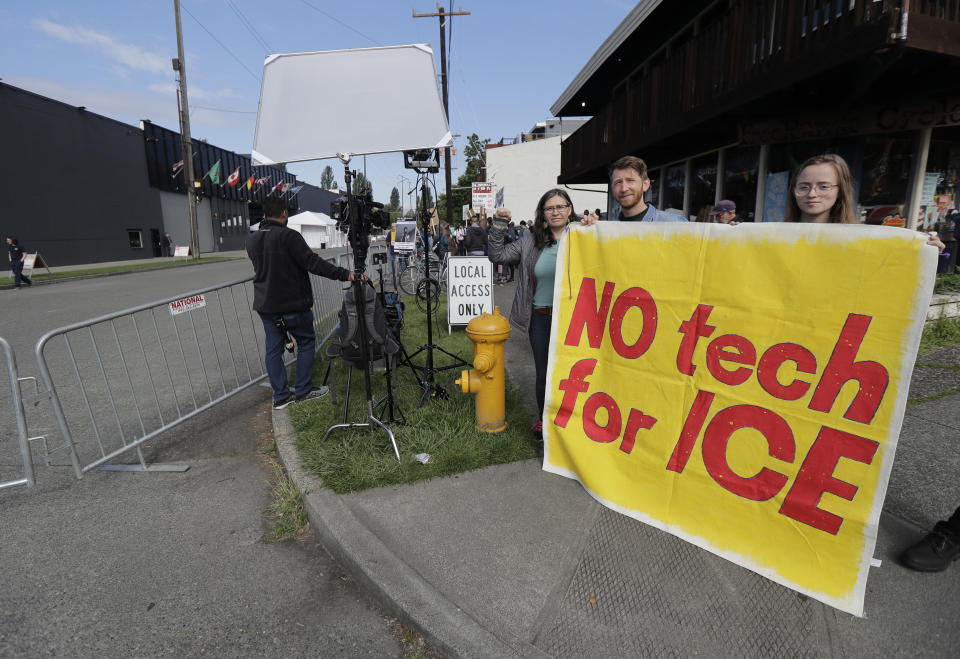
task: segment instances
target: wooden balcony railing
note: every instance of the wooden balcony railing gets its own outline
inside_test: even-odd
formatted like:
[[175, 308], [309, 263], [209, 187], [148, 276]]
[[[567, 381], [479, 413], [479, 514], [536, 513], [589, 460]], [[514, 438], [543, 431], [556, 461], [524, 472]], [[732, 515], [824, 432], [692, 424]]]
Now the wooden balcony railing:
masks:
[[744, 103], [750, 98], [779, 88], [895, 41], [901, 32], [901, 7], [949, 21], [958, 21], [958, 0], [723, 0], [714, 3], [643, 62], [614, 89], [609, 103], [564, 142], [562, 150], [562, 178], [602, 168], [614, 159]]

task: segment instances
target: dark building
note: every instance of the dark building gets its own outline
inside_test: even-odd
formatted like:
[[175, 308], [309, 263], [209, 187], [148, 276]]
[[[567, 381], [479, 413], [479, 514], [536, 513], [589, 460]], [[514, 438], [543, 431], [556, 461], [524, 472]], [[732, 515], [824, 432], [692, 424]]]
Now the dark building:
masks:
[[[28, 251], [41, 253], [48, 265], [63, 265], [103, 262], [161, 256], [161, 236], [169, 231], [174, 244], [189, 245], [189, 228], [185, 172], [173, 167], [183, 159], [179, 133], [143, 120], [138, 128], [24, 90], [0, 83], [0, 128], [5, 157], [0, 162], [0, 177], [7, 182], [6, 209], [1, 219], [3, 235], [16, 235]], [[197, 218], [201, 253], [242, 249], [250, 223], [259, 221], [258, 210], [267, 194], [282, 194], [275, 189], [278, 184], [288, 185], [284, 196], [292, 214], [305, 210], [328, 213], [333, 194], [296, 181], [294, 176], [278, 167], [251, 167], [250, 157], [193, 140], [195, 177], [202, 180], [198, 192]], [[219, 185], [206, 174], [219, 161]], [[239, 168], [237, 183], [232, 186], [226, 181]], [[266, 181], [246, 187], [251, 176]]]
[[560, 183], [605, 182], [609, 164], [627, 153], [643, 157], [651, 168], [651, 201], [661, 208], [676, 208], [689, 217], [720, 199], [734, 199], [741, 219], [782, 220], [788, 175], [804, 159], [827, 151], [841, 154], [851, 166], [862, 221], [930, 229], [956, 207], [960, 168], [960, 3], [952, 0], [692, 0], [683, 2], [641, 1], [550, 108], [559, 117], [591, 115], [591, 119], [562, 144]]

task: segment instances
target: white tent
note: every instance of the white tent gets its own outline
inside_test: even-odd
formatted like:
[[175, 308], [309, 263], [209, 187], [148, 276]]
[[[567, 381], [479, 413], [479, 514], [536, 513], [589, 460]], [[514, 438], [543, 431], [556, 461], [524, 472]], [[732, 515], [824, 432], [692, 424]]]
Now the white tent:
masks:
[[336, 230], [336, 222], [327, 215], [322, 213], [306, 211], [288, 218], [288, 227], [301, 233], [309, 246], [314, 249], [318, 249], [322, 247], [338, 247], [347, 244], [346, 235]]

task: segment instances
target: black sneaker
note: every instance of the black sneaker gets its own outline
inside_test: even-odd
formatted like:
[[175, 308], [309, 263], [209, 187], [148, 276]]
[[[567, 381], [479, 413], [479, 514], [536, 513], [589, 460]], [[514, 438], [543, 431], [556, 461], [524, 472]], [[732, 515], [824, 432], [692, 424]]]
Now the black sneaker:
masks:
[[295, 398], [295, 402], [300, 402], [322, 398], [329, 393], [329, 388], [325, 386], [319, 387], [314, 386], [308, 393], [301, 395], [297, 395]]
[[273, 406], [273, 410], [281, 410], [285, 408], [290, 404], [295, 401], [295, 396], [291, 394], [286, 397], [278, 401], [274, 401]]
[[960, 538], [945, 522], [941, 521], [934, 526], [933, 530], [921, 540], [904, 551], [899, 560], [905, 566], [914, 570], [926, 572], [937, 572], [945, 570], [954, 561], [960, 556]]

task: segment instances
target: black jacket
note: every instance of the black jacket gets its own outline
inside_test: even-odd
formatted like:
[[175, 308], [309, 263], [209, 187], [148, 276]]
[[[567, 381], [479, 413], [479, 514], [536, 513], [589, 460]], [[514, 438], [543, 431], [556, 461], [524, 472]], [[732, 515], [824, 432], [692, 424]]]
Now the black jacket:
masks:
[[464, 248], [467, 253], [471, 251], [483, 251], [486, 246], [487, 242], [486, 236], [483, 230], [479, 226], [471, 225], [467, 230], [464, 239]]
[[264, 313], [290, 313], [304, 311], [312, 307], [313, 295], [308, 273], [343, 281], [348, 280], [350, 271], [330, 263], [312, 251], [300, 233], [289, 228], [285, 225], [271, 220], [262, 220], [259, 230], [247, 237], [246, 249], [255, 269], [253, 310]]

